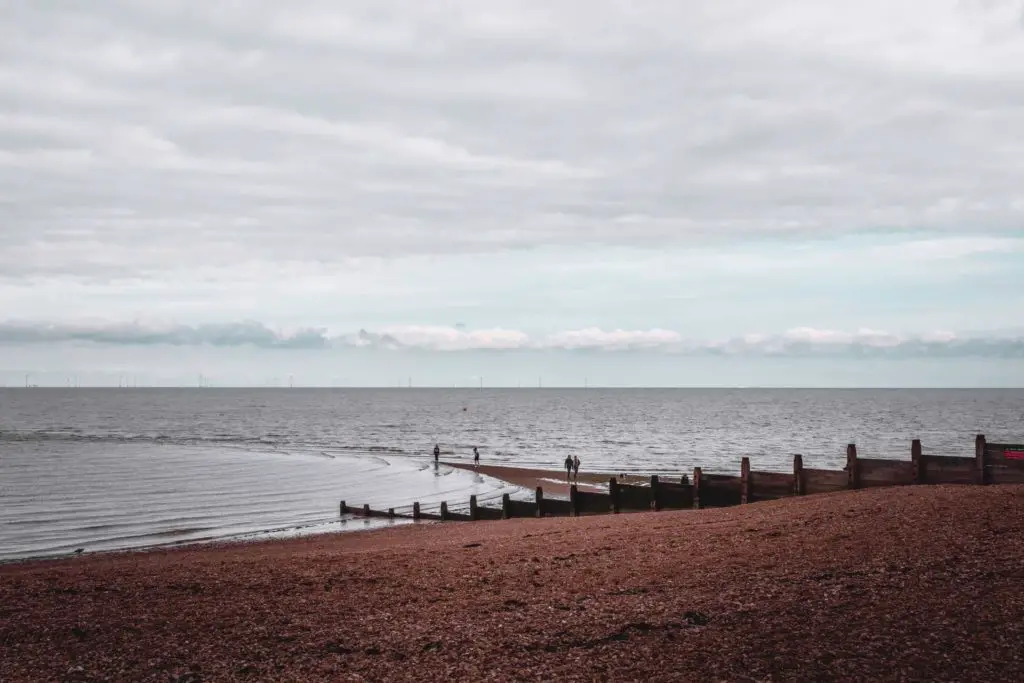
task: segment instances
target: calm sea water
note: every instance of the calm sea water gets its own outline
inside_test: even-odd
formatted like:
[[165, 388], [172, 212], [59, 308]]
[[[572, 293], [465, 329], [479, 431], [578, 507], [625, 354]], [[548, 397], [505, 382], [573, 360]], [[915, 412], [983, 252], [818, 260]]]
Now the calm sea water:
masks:
[[427, 506], [444, 501], [465, 503], [471, 494], [494, 505], [503, 493], [527, 494], [484, 476], [433, 465], [430, 450], [439, 442], [448, 459], [470, 459], [472, 446], [479, 446], [484, 462], [558, 469], [567, 452], [579, 455], [586, 470], [679, 474], [700, 465], [705, 471], [738, 472], [740, 457], [750, 455], [755, 469], [789, 471], [794, 453], [802, 453], [807, 467], [843, 467], [846, 443], [856, 442], [861, 456], [909, 458], [910, 440], [920, 437], [928, 454], [972, 455], [974, 435], [983, 432], [992, 440], [1024, 441], [1024, 390], [661, 390], [201, 389], [0, 389], [0, 560], [59, 554], [79, 548], [93, 551], [249, 536], [360, 528], [380, 522], [338, 519], [338, 500], [397, 508], [419, 500]]

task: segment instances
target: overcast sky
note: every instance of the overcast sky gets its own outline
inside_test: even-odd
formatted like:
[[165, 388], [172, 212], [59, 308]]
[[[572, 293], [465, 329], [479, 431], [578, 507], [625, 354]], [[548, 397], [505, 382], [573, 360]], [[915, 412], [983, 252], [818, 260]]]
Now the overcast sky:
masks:
[[201, 371], [217, 384], [265, 383], [296, 375], [302, 384], [442, 383], [535, 384], [545, 373], [551, 383], [786, 385], [1023, 385], [1024, 377], [1024, 54], [1024, 6], [1020, 0], [779, 0], [771, 2], [395, 1], [0, 0], [0, 380], [64, 384], [74, 375], [92, 382], [194, 383]]

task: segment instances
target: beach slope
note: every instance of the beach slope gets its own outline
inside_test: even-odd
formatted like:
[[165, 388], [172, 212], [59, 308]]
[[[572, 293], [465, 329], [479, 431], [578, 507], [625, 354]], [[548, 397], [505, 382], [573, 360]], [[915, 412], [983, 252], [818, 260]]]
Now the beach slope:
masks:
[[862, 490], [712, 510], [425, 525], [261, 543], [94, 556], [0, 567], [0, 681], [152, 681], [359, 680], [388, 681], [493, 680], [725, 681], [798, 680], [1024, 680], [1024, 486], [919, 487]]

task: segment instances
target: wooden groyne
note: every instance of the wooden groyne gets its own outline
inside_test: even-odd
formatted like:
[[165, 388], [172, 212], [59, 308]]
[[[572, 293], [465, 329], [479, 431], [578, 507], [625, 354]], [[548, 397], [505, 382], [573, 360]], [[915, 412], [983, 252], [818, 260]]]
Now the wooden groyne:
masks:
[[671, 477], [651, 475], [649, 483], [641, 485], [620, 483], [615, 477], [609, 478], [608, 493], [585, 491], [571, 485], [569, 500], [545, 498], [542, 487], [537, 487], [532, 501], [512, 500], [509, 494], [504, 494], [500, 508], [478, 505], [476, 496], [471, 496], [467, 505], [451, 508], [445, 500], [438, 508], [422, 509], [418, 502], [409, 507], [374, 510], [369, 505], [351, 506], [341, 500], [339, 514], [376, 518], [449, 521], [473, 521], [530, 517], [575, 516], [627, 512], [724, 507], [795, 496], [820, 494], [860, 488], [932, 484], [1024, 484], [1024, 444], [988, 443], [983, 435], [977, 435], [972, 457], [939, 456], [924, 453], [920, 439], [912, 441], [910, 460], [859, 458], [855, 444], [848, 445], [846, 466], [841, 470], [805, 468], [801, 454], [793, 455], [792, 473], [752, 471], [749, 457], [742, 457], [739, 476], [705, 473], [698, 466], [692, 473]]

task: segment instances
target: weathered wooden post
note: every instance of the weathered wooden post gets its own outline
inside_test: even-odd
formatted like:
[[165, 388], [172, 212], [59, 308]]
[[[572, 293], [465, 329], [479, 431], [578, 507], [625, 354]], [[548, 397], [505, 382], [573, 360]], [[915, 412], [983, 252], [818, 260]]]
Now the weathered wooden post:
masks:
[[364, 504], [363, 509], [363, 515], [368, 518], [371, 514], [370, 508], [369, 504]]
[[440, 505], [440, 517], [442, 521], [446, 521], [448, 518], [448, 507], [446, 501], [442, 501]]
[[802, 455], [796, 453], [793, 457], [793, 494], [799, 496], [804, 495], [805, 489], [803, 472]]
[[477, 497], [475, 494], [470, 496], [470, 517], [471, 521], [478, 521]]
[[855, 489], [859, 487], [860, 482], [858, 461], [856, 445], [851, 443], [847, 448], [847, 464], [846, 468], [848, 473], [848, 488]]
[[574, 484], [570, 486], [570, 516], [575, 517], [579, 517], [579, 510], [580, 502], [577, 485]]
[[390, 520], [394, 520], [395, 516], [394, 508], [389, 508], [388, 511], [388, 519]]
[[609, 481], [609, 487], [610, 507], [612, 514], [618, 514], [620, 510], [619, 503], [619, 491], [617, 479], [613, 476]]
[[661, 503], [659, 493], [659, 479], [658, 475], [652, 475], [650, 480], [651, 496], [651, 508], [655, 511], [661, 511]]
[[975, 471], [977, 484], [987, 484], [989, 481], [988, 473], [986, 471], [985, 452], [986, 454], [986, 437], [979, 433], [976, 438]]
[[419, 521], [421, 517], [420, 508], [420, 502], [413, 502], [413, 520]]
[[751, 501], [751, 489], [752, 491], [750, 472], [750, 461], [749, 457], [743, 457], [741, 461], [741, 488], [740, 503], [745, 504]]
[[694, 509], [700, 509], [701, 505], [700, 503], [701, 483], [701, 467], [695, 467], [693, 473], [693, 482], [692, 486], [693, 492], [693, 505]]
[[543, 492], [542, 487], [538, 486], [535, 493], [536, 515], [538, 517], [543, 517]]
[[502, 497], [502, 519], [506, 519], [506, 520], [511, 518], [511, 499], [509, 493], [505, 493]]
[[340, 515], [344, 515], [348, 512], [347, 508], [346, 501], [342, 500], [340, 502], [339, 513]]
[[926, 476], [925, 465], [922, 452], [922, 445], [920, 439], [914, 439], [912, 442], [911, 456], [912, 462], [912, 484], [920, 484], [925, 482]]

